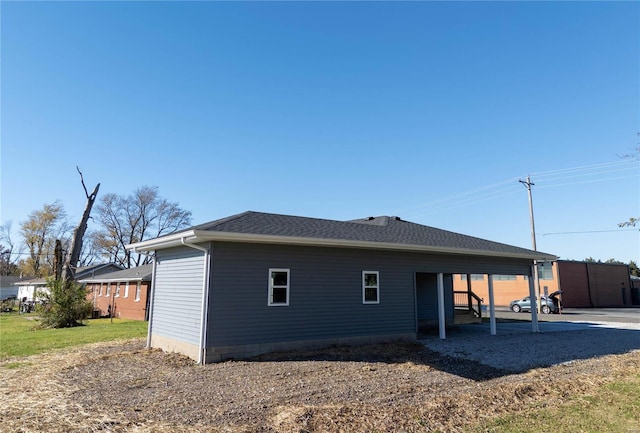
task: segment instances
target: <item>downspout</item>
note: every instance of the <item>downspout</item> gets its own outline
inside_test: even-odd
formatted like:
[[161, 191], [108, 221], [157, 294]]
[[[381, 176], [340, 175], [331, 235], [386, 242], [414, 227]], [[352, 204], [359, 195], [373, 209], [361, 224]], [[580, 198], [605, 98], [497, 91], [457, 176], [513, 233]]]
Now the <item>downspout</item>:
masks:
[[141, 254], [152, 258], [152, 277], [148, 303], [148, 330], [147, 334], [146, 349], [151, 347], [152, 324], [153, 316], [152, 312], [153, 308], [155, 292], [156, 272], [156, 259], [155, 254], [151, 254], [141, 251], [137, 251], [134, 247], [134, 253]]
[[186, 242], [185, 238], [181, 238], [182, 245], [204, 252], [204, 262], [203, 283], [202, 304], [199, 352], [198, 363], [204, 365], [206, 361], [205, 350], [206, 352], [206, 339], [207, 335], [206, 332], [208, 324], [207, 322], [208, 316], [207, 312], [208, 308], [209, 278], [209, 267], [210, 249], [192, 243]]

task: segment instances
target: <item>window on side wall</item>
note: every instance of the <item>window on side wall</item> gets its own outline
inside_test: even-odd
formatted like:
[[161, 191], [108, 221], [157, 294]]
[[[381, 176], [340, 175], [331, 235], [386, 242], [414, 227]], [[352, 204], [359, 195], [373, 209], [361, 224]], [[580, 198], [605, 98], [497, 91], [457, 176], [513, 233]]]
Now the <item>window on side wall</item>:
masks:
[[107, 297], [109, 297], [111, 292], [111, 283], [107, 283], [106, 294]]
[[103, 294], [103, 283], [100, 283], [98, 295], [100, 298]]
[[538, 263], [538, 275], [540, 280], [553, 280], [552, 264], [547, 262], [542, 262], [544, 263]]
[[141, 290], [141, 283], [139, 280], [136, 285], [135, 300], [137, 302], [141, 301], [140, 300]]
[[120, 297], [121, 285], [121, 283], [116, 283], [116, 288], [115, 297]]
[[379, 304], [379, 271], [362, 271], [362, 287], [363, 304]]
[[290, 269], [269, 269], [269, 275], [268, 306], [289, 306]]
[[492, 276], [494, 281], [515, 281], [516, 279], [516, 275], [503, 275], [495, 274]]
[[[471, 281], [483, 281], [484, 279], [484, 274], [471, 274]], [[461, 280], [467, 280], [467, 274], [461, 274]]]

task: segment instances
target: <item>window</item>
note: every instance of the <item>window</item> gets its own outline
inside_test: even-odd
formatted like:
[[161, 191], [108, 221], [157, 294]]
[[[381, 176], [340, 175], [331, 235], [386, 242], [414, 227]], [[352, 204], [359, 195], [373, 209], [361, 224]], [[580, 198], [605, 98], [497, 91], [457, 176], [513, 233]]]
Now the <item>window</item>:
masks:
[[496, 281], [515, 281], [516, 279], [516, 275], [493, 275], [493, 280]]
[[140, 301], [141, 289], [141, 283], [142, 282], [138, 281], [136, 287], [135, 297], [135, 301], [138, 302]]
[[379, 304], [379, 271], [362, 271], [363, 297], [363, 304]]
[[538, 275], [540, 280], [553, 280], [552, 263], [548, 262], [549, 263], [538, 263]]
[[98, 296], [101, 297], [103, 294], [103, 283], [100, 283]]
[[118, 282], [117, 284], [116, 282], [116, 288], [115, 297], [120, 297], [121, 285], [122, 284]]
[[124, 298], [128, 298], [129, 294], [129, 282], [126, 282], [125, 285]]
[[[471, 281], [480, 281], [484, 280], [484, 274], [471, 274]], [[466, 281], [467, 279], [467, 274], [461, 274], [461, 279]]]
[[289, 306], [289, 277], [290, 269], [269, 269], [269, 282], [268, 305], [271, 306]]
[[106, 294], [105, 296], [109, 297], [111, 292], [111, 283], [107, 283]]

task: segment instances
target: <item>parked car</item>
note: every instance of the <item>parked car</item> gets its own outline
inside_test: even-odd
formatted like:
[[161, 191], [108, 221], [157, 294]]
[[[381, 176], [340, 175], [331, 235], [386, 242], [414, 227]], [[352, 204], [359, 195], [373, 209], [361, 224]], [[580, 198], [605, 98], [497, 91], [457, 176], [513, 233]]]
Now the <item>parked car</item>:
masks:
[[[556, 313], [560, 311], [560, 304], [558, 300], [557, 295], [561, 293], [559, 292], [554, 292], [547, 297], [543, 295], [541, 298], [541, 304], [540, 311], [544, 314]], [[521, 299], [512, 301], [509, 306], [510, 310], [517, 313], [531, 310], [531, 301], [529, 296], [528, 296]]]

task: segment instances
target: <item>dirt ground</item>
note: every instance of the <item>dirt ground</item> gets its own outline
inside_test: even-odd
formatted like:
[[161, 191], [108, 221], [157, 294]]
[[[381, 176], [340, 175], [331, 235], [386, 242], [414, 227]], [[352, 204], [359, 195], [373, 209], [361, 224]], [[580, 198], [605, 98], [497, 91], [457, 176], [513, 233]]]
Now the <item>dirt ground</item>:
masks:
[[0, 364], [1, 394], [0, 431], [6, 432], [400, 432], [463, 431], [486, 419], [535, 407], [554, 406], [572, 396], [592, 393], [600, 385], [632, 371], [640, 371], [640, 351], [566, 363], [558, 366], [513, 374], [470, 361], [438, 355], [419, 344], [389, 344], [359, 347], [334, 347], [323, 350], [262, 356], [248, 361], [232, 361], [201, 366], [182, 356], [144, 349], [142, 339], [125, 342], [92, 344], [76, 349], [5, 361]]

